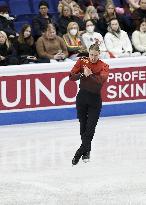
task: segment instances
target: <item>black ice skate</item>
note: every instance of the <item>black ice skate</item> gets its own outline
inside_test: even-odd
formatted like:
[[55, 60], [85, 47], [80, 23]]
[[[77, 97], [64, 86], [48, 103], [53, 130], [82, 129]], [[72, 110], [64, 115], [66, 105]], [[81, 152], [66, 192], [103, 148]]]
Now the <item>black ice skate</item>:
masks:
[[86, 152], [86, 153], [82, 155], [82, 158], [83, 162], [87, 163], [88, 162], [90, 161], [90, 152]]
[[72, 160], [72, 165], [76, 165], [79, 161], [82, 155], [82, 152], [80, 148], [76, 151], [74, 158]]

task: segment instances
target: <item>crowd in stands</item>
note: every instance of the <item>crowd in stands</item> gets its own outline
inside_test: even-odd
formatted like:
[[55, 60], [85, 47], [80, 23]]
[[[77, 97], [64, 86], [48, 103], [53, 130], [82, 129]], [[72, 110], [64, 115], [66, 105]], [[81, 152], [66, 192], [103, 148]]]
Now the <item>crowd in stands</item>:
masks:
[[22, 24], [20, 31], [15, 26], [16, 16], [11, 15], [11, 10], [8, 4], [0, 5], [0, 66], [25, 64], [32, 63], [47, 63], [69, 61], [74, 61], [83, 56], [88, 56], [89, 47], [96, 42], [98, 42], [100, 49], [100, 59], [111, 58], [146, 56], [146, 0], [120, 0], [122, 1], [110, 0], [62, 0], [58, 1], [58, 6], [53, 14], [49, 13], [49, 5], [47, 0], [40, 0], [38, 7], [38, 14], [31, 15], [31, 19], [29, 22]]

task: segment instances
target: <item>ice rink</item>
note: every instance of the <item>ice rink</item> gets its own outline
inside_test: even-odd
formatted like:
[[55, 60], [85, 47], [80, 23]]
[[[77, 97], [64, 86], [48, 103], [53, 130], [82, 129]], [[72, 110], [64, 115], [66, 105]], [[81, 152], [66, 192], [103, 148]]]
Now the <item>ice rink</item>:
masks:
[[78, 165], [72, 167], [71, 162], [73, 155], [80, 145], [79, 126], [78, 120], [20, 125], [6, 126], [0, 127], [0, 205], [146, 205], [146, 115], [132, 115], [134, 116], [118, 117], [100, 118], [92, 145], [91, 159], [89, 163], [83, 163], [81, 159]]

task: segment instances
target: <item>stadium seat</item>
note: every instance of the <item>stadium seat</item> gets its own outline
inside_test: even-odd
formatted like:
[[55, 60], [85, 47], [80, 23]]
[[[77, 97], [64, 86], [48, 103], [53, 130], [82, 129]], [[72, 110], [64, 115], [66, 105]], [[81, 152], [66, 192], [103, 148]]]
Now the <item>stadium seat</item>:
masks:
[[26, 14], [30, 14], [32, 13], [30, 5], [30, 1], [28, 0], [9, 0], [9, 6], [11, 15], [16, 16]]
[[8, 6], [7, 1], [4, 0], [0, 0], [0, 7], [7, 7]]
[[37, 15], [35, 14], [22, 14], [24, 15], [19, 15], [17, 16], [15, 21], [17, 22], [26, 21], [31, 25], [32, 23], [33, 18]]
[[25, 21], [21, 21], [19, 22], [14, 22], [14, 26], [17, 33], [19, 33], [21, 30], [23, 25], [25, 24], [29, 24], [29, 22]]

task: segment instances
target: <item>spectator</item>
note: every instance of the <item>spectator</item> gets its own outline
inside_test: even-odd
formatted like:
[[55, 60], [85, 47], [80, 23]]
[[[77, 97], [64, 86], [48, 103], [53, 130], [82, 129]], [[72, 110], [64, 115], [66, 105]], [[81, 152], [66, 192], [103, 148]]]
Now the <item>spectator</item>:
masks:
[[72, 0], [61, 0], [60, 2], [59, 0], [58, 9], [60, 13], [61, 11], [63, 6], [71, 7], [72, 2], [75, 2]]
[[7, 7], [5, 5], [4, 7], [0, 7], [0, 30], [4, 31], [7, 35], [9, 37], [7, 38], [12, 38], [16, 37], [16, 32], [14, 28], [14, 22], [13, 24], [14, 18], [9, 16], [9, 12]]
[[0, 66], [15, 65], [19, 64], [18, 63], [18, 59], [16, 57], [16, 53], [13, 47], [9, 41], [8, 40], [7, 34], [3, 31], [0, 31]]
[[67, 61], [68, 53], [67, 48], [65, 44], [65, 43], [62, 38], [56, 35], [56, 31], [55, 27], [51, 24], [48, 24], [46, 28], [45, 29], [44, 33], [37, 41], [36, 46], [37, 52], [40, 58], [44, 57], [50, 59], [50, 62]]
[[66, 34], [67, 32], [67, 27], [70, 22], [75, 22], [79, 25], [80, 31], [83, 31], [85, 27], [84, 28], [84, 23], [82, 19], [76, 16], [73, 16], [72, 13], [71, 8], [66, 6], [63, 6], [62, 8], [61, 15], [58, 22], [58, 29], [61, 35]]
[[130, 11], [133, 12], [134, 10], [139, 8], [140, 7], [139, 2], [139, 0], [128, 0]]
[[120, 29], [119, 23], [117, 19], [112, 19], [109, 23], [108, 31], [104, 38], [106, 47], [107, 47], [107, 50], [112, 53], [115, 57], [131, 57], [140, 56], [140, 53], [138, 52], [132, 53], [133, 50], [131, 42], [126, 32]]
[[98, 0], [78, 0], [77, 2], [82, 10], [85, 12], [87, 7], [90, 6], [94, 6], [96, 8], [97, 12], [104, 12], [105, 4], [106, 4], [106, 0], [105, 1], [101, 0], [96, 1]]
[[94, 6], [88, 6], [85, 13], [84, 20], [84, 21], [89, 20], [89, 19], [93, 21], [95, 26], [95, 31], [102, 34], [102, 36], [105, 32], [105, 30], [104, 25], [102, 20], [97, 12], [97, 11]]
[[82, 11], [80, 7], [76, 2], [73, 1], [71, 5], [72, 14], [75, 16], [79, 17], [79, 18], [83, 19], [84, 15], [83, 9]]
[[75, 22], [70, 22], [68, 25], [67, 29], [67, 33], [63, 35], [63, 38], [66, 44], [69, 54], [70, 59], [75, 60], [76, 60], [80, 57], [78, 56], [83, 56], [88, 54], [88, 53], [85, 48], [85, 46], [82, 41], [80, 36], [79, 35], [79, 27], [77, 23]]
[[121, 29], [129, 33], [130, 34], [132, 33], [131, 28], [130, 20], [129, 17], [122, 14], [118, 14], [116, 11], [114, 4], [109, 2], [109, 4], [108, 2], [105, 8], [105, 11], [103, 17], [103, 21], [104, 27], [106, 32], [105, 31], [104, 36], [105, 34], [107, 31], [108, 24], [111, 19], [116, 18], [118, 21], [120, 25]]
[[142, 19], [138, 28], [138, 29], [133, 32], [132, 37], [132, 42], [135, 49], [137, 51], [141, 52], [142, 55], [146, 56], [146, 18], [144, 19]]
[[15, 44], [16, 52], [17, 50], [17, 55], [19, 56], [19, 60], [20, 64], [37, 63], [49, 63], [49, 60], [44, 58], [45, 59], [39, 59], [37, 58], [37, 54], [35, 44], [33, 36], [32, 38], [31, 26], [27, 24], [26, 24], [23, 26], [17, 41]]
[[96, 43], [97, 42], [98, 42], [100, 51], [100, 58], [110, 58], [110, 54], [108, 53], [105, 45], [104, 42], [102, 35], [100, 33], [94, 32], [95, 27], [92, 21], [91, 20], [87, 20], [86, 23], [86, 31], [82, 36], [83, 41], [86, 46], [87, 50], [89, 51], [90, 46]]
[[39, 14], [35, 17], [34, 18], [32, 24], [33, 32], [35, 40], [36, 40], [41, 36], [44, 31], [44, 29], [47, 25], [47, 24], [52, 22], [51, 17], [48, 13], [49, 6], [47, 2], [45, 1], [40, 1], [39, 6]]
[[135, 30], [138, 26], [141, 20], [141, 19], [146, 18], [146, 0], [140, 0], [139, 5], [141, 6], [139, 8], [135, 9], [135, 10], [132, 15], [133, 21], [135, 28], [134, 26]]

